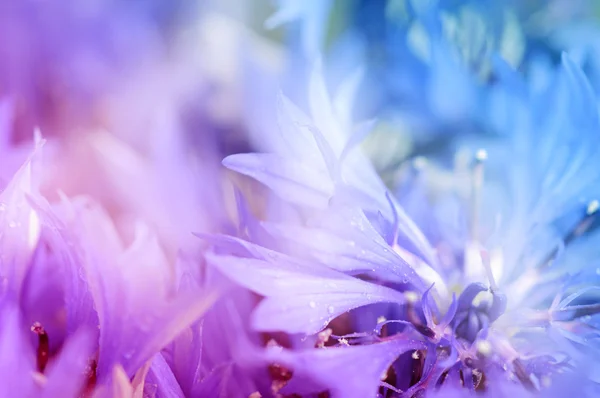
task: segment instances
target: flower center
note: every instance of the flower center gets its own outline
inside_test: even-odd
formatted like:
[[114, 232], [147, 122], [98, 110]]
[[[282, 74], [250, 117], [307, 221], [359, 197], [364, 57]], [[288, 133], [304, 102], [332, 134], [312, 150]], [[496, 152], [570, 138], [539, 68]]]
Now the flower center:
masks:
[[[34, 322], [30, 329], [32, 332], [38, 336], [38, 345], [36, 351], [36, 366], [39, 373], [44, 373], [50, 359], [50, 351], [49, 338], [48, 334], [43, 326], [40, 322]], [[84, 372], [84, 374], [86, 381], [84, 390], [81, 396], [84, 397], [91, 396], [96, 383], [97, 375], [97, 363], [95, 359], [90, 358], [87, 366]]]
[[472, 344], [481, 330], [485, 329], [501, 315], [503, 314], [506, 308], [506, 296], [496, 291], [487, 289], [487, 287], [479, 283], [474, 283], [467, 286], [461, 295], [458, 300], [457, 310], [453, 322], [456, 337], [461, 338]]

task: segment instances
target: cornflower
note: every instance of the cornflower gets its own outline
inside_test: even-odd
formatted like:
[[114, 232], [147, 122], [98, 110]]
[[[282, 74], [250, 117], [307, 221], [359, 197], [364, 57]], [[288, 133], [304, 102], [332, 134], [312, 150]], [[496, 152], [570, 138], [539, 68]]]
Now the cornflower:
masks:
[[[385, 186], [357, 145], [369, 130], [369, 122], [353, 129], [339, 104], [347, 104], [355, 84], [348, 82], [331, 102], [318, 67], [308, 87], [312, 120], [281, 96], [278, 117], [281, 135], [272, 137], [274, 152], [232, 155], [224, 160], [225, 166], [260, 181], [274, 192], [270, 201], [286, 211], [267, 213], [266, 220], [259, 220], [243, 205], [238, 210], [245, 237], [212, 236], [215, 252], [206, 256], [209, 262], [234, 281], [264, 296], [252, 315], [252, 328], [273, 337], [264, 350], [253, 348], [265, 366], [276, 367], [270, 393], [277, 396], [364, 397], [408, 397], [482, 394], [486, 396], [563, 396], [569, 391], [583, 397], [598, 394], [597, 353], [599, 300], [598, 272], [588, 249], [596, 246], [593, 230], [599, 205], [595, 197], [600, 177], [596, 165], [599, 124], [595, 96], [581, 69], [565, 54], [561, 65], [544, 86], [530, 85], [500, 59], [494, 66], [498, 79], [483, 107], [498, 135], [497, 140], [475, 151], [465, 166], [443, 176], [451, 190], [438, 181], [438, 194], [433, 200], [423, 177], [424, 159], [417, 160], [408, 175], [414, 177], [400, 189], [399, 199]], [[490, 172], [490, 182], [486, 184], [486, 167]]]

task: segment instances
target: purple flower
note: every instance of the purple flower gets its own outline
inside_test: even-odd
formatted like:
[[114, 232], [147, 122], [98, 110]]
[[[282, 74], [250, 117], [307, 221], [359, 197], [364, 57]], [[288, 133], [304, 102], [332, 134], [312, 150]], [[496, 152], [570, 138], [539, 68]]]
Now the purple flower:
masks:
[[0, 310], [0, 317], [2, 324], [0, 331], [0, 345], [5, 353], [0, 362], [0, 377], [2, 384], [0, 390], [3, 396], [40, 396], [44, 397], [63, 396], [77, 396], [85, 388], [86, 378], [85, 370], [92, 346], [89, 334], [82, 332], [75, 334], [65, 343], [57, 357], [40, 373], [40, 353], [38, 349], [36, 362], [36, 352], [31, 345], [27, 329], [23, 327], [23, 320], [18, 309], [9, 303], [3, 301]]
[[2, 75], [0, 82], [0, 96], [4, 99], [9, 99], [17, 110], [15, 125], [17, 139], [24, 140], [35, 126], [42, 126], [46, 134], [65, 134], [64, 128], [86, 125], [95, 117], [99, 98], [110, 94], [121, 83], [127, 80], [124, 76], [133, 71], [139, 71], [141, 64], [153, 58], [163, 50], [168, 25], [180, 16], [185, 8], [181, 1], [174, 1], [167, 6], [155, 1], [147, 1], [142, 4], [132, 4], [118, 0], [98, 1], [88, 5], [75, 5], [52, 1], [41, 3], [34, 1], [11, 1], [2, 3], [0, 21], [0, 60]]
[[155, 356], [203, 315], [217, 298], [219, 286], [215, 285], [183, 289], [183, 264], [170, 262], [152, 230], [142, 222], [136, 223], [131, 241], [126, 241], [106, 212], [91, 199], [82, 197], [70, 198], [63, 196], [61, 203], [49, 203], [39, 192], [39, 168], [43, 165], [42, 152], [43, 140], [38, 140], [35, 150], [0, 194], [0, 288], [0, 313], [3, 319], [0, 339], [6, 352], [3, 369], [16, 363], [17, 369], [1, 372], [1, 378], [17, 377], [2, 383], [8, 396], [27, 396], [43, 394], [47, 396], [78, 396], [82, 393], [94, 393], [100, 396], [131, 396], [127, 391], [143, 390], [145, 376]]

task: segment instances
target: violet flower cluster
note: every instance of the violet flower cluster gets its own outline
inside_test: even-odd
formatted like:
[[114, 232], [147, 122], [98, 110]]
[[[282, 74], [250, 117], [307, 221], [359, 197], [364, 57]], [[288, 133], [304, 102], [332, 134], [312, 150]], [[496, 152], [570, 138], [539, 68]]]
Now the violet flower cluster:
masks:
[[[387, 0], [381, 1], [279, 0], [264, 29], [283, 29], [286, 44], [278, 54], [290, 62], [273, 68], [263, 39], [233, 20], [215, 16], [209, 2], [193, 7], [179, 1], [165, 7], [155, 0], [135, 6], [113, 0], [80, 7], [54, 7], [55, 20], [34, 2], [7, 5], [0, 30], [16, 35], [18, 40], [0, 39], [0, 63], [6, 72], [0, 80], [0, 260], [0, 397], [288, 398], [489, 397], [595, 397], [600, 395], [600, 220], [600, 122], [595, 48], [571, 25], [593, 9], [584, 3], [536, 2]], [[208, 48], [199, 62], [188, 39], [195, 28], [239, 40], [231, 59], [246, 81], [239, 83], [207, 68], [226, 48], [210, 53], [206, 35], [197, 40]], [[240, 92], [229, 96], [218, 90], [238, 84]], [[30, 13], [38, 30], [25, 29]], [[550, 24], [556, 28], [553, 37], [543, 35]]]

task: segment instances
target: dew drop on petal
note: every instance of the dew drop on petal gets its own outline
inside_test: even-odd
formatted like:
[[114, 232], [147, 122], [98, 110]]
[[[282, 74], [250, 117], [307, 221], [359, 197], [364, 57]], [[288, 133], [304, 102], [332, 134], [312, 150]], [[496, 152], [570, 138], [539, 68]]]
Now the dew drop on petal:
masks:
[[327, 310], [330, 315], [334, 313], [335, 310], [333, 306], [328, 306]]
[[549, 388], [550, 387], [552, 383], [552, 379], [551, 378], [547, 376], [543, 376], [540, 381], [542, 386], [545, 388]]
[[84, 271], [83, 267], [79, 267], [78, 272], [78, 277], [83, 281], [87, 282], [87, 279], [85, 273], [85, 269]]
[[310, 301], [309, 304], [310, 307], [312, 308], [316, 308], [316, 303], [314, 301]]

